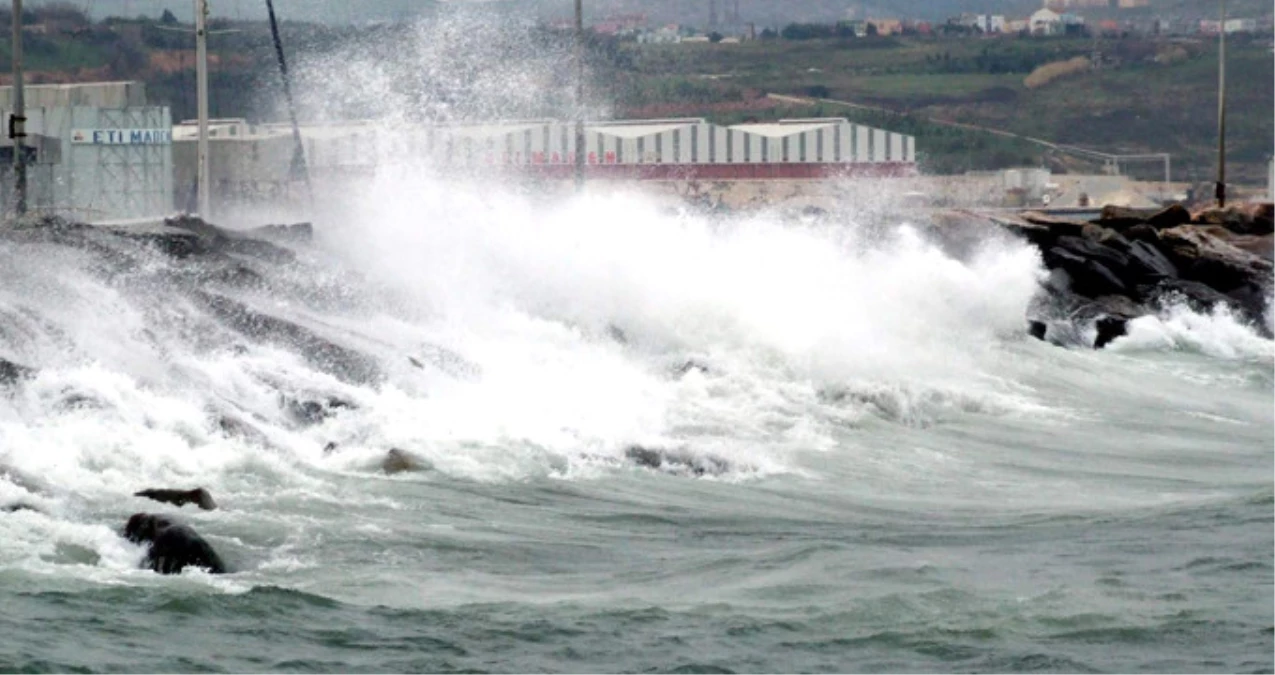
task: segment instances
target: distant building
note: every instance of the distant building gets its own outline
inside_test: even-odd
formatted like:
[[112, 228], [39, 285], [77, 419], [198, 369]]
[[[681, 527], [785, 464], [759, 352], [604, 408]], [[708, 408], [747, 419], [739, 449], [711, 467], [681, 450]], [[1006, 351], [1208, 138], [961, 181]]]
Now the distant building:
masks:
[[1132, 9], [1148, 7], [1150, 6], [1150, 0], [1118, 0], [1118, 7], [1121, 9]]
[[[830, 176], [905, 176], [916, 174], [915, 138], [851, 123], [844, 119], [805, 119], [722, 127], [699, 118], [677, 119], [588, 122], [585, 129], [587, 174], [594, 179], [657, 180], [821, 179]], [[389, 128], [369, 122], [302, 126], [301, 132], [311, 176], [319, 190], [331, 191], [374, 174], [378, 167], [421, 164], [447, 170], [450, 175], [501, 175], [567, 179], [573, 176], [576, 138], [574, 124], [550, 119], [466, 124], [444, 124]], [[294, 147], [290, 129], [285, 125], [251, 126], [240, 120], [215, 120], [210, 127], [211, 178], [215, 206], [229, 208], [242, 204], [286, 201], [297, 198], [297, 181], [289, 169]], [[194, 181], [197, 129], [193, 123], [183, 123], [173, 131], [178, 156], [177, 181], [184, 189]]]
[[[1257, 22], [1253, 19], [1227, 19], [1225, 26], [1226, 34], [1247, 33], [1257, 32]], [[1199, 32], [1206, 35], [1217, 35], [1220, 31], [1221, 22], [1214, 20], [1201, 20], [1199, 23]]]
[[671, 24], [665, 26], [639, 33], [636, 38], [639, 43], [652, 44], [662, 44], [677, 43], [682, 40], [681, 28], [676, 24]]
[[1074, 8], [1107, 8], [1113, 5], [1112, 0], [1046, 0], [1045, 7], [1055, 10], [1066, 10]]
[[1030, 20], [1028, 19], [1019, 19], [1015, 20], [1010, 20], [1006, 21], [1004, 32], [1009, 33], [1020, 33], [1029, 32], [1031, 27]]
[[897, 19], [869, 19], [868, 22], [875, 27], [877, 35], [885, 36], [901, 34], [903, 31], [903, 24], [901, 20]]
[[[89, 222], [150, 217], [169, 214], [173, 211], [172, 123], [168, 107], [148, 105], [143, 82], [106, 82], [59, 85], [27, 85], [25, 92], [28, 137], [23, 145], [29, 164], [29, 209]], [[7, 138], [0, 142], [0, 184], [12, 185], [11, 165], [15, 147]], [[0, 117], [7, 120], [12, 112], [13, 87], [0, 87]], [[11, 210], [9, 191], [0, 189], [0, 210]]]
[[1032, 14], [1029, 20], [1030, 32], [1034, 35], [1053, 35], [1060, 34], [1063, 30], [1062, 16], [1046, 7]]
[[971, 14], [966, 13], [961, 15], [957, 21], [960, 25], [975, 29], [986, 34], [996, 34], [1006, 32], [1006, 19], [1003, 15]]
[[1086, 21], [1083, 17], [1073, 13], [1063, 13], [1058, 17], [1064, 29], [1069, 27], [1084, 26]]

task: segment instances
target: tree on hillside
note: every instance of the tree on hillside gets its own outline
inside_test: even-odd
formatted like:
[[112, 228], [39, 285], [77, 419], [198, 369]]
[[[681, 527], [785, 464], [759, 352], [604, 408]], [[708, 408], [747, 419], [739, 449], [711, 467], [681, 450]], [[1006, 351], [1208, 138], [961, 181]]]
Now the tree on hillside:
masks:
[[67, 22], [78, 25], [84, 25], [89, 23], [88, 18], [80, 8], [69, 2], [55, 2], [34, 9], [34, 13], [41, 20], [47, 21], [51, 20]]
[[161, 23], [168, 25], [173, 25], [179, 23], [175, 15], [169, 9], [165, 9], [162, 14], [160, 19]]

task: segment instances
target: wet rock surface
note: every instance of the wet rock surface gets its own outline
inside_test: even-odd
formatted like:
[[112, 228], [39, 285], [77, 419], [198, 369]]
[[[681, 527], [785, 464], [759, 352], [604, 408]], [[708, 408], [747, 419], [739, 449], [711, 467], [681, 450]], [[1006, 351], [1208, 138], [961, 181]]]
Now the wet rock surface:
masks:
[[132, 543], [149, 544], [148, 553], [142, 565], [161, 574], [179, 574], [187, 567], [205, 568], [209, 573], [218, 574], [227, 572], [227, 567], [213, 548], [192, 528], [164, 516], [142, 513], [132, 515], [125, 526], [124, 535]]
[[1033, 212], [1010, 215], [961, 212], [957, 218], [948, 213], [936, 219], [939, 241], [958, 257], [967, 246], [971, 219], [982, 219], [984, 229], [999, 229], [1021, 238], [1037, 247], [1050, 274], [1029, 310], [1026, 327], [1032, 336], [1061, 344], [1082, 342], [1099, 349], [1126, 333], [1128, 321], [1155, 312], [1171, 303], [1185, 303], [1196, 311], [1210, 311], [1222, 304], [1263, 336], [1272, 337], [1265, 316], [1271, 291], [1275, 247], [1270, 204], [1249, 204], [1222, 209], [1208, 209], [1193, 213], [1178, 204], [1159, 209], [1104, 208], [1091, 222], [1068, 216]]
[[148, 489], [137, 492], [134, 496], [142, 497], [163, 503], [166, 503], [181, 507], [187, 504], [193, 504], [204, 510], [214, 510], [218, 508], [210, 492], [202, 487], [188, 490], [170, 489]]

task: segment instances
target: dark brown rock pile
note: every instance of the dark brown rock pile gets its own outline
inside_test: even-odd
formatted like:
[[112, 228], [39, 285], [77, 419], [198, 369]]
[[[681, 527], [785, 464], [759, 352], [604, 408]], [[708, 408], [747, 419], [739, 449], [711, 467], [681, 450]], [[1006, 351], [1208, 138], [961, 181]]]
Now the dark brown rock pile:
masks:
[[1222, 303], [1261, 334], [1272, 337], [1265, 315], [1271, 294], [1275, 239], [1271, 203], [1190, 212], [1179, 204], [1156, 210], [1107, 207], [1092, 222], [1036, 212], [986, 218], [1039, 247], [1050, 276], [1029, 312], [1029, 332], [1039, 338], [1061, 343], [1082, 341], [1099, 348], [1125, 333], [1128, 320], [1152, 313], [1170, 303], [1184, 302], [1196, 311], [1207, 312]]

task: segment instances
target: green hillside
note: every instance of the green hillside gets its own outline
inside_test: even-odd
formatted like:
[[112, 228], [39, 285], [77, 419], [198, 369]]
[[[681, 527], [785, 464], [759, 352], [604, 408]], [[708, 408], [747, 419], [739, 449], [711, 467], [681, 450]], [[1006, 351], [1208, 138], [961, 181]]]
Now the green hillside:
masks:
[[[1172, 152], [1178, 179], [1206, 179], [1215, 163], [1217, 108], [1217, 43], [1202, 39], [980, 38], [888, 38], [839, 40], [765, 40], [740, 44], [627, 45], [626, 67], [603, 79], [624, 114], [703, 115], [721, 122], [824, 114], [844, 116], [916, 135], [930, 171], [953, 172], [1049, 161], [1041, 146], [928, 123], [927, 119], [959, 121], [1109, 153]], [[1235, 179], [1262, 183], [1275, 134], [1272, 112], [1275, 102], [1270, 37], [1232, 39], [1229, 44], [1228, 150]], [[1099, 67], [1031, 89], [1023, 81], [1036, 67], [1080, 56], [1096, 60]], [[768, 93], [836, 99], [896, 111], [896, 116], [837, 106], [777, 106], [763, 97]]]

